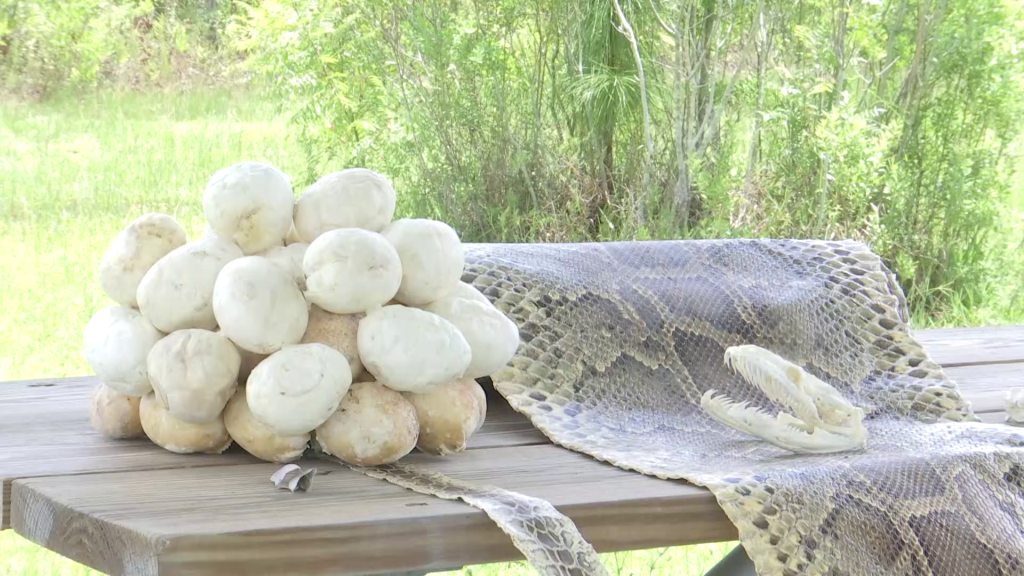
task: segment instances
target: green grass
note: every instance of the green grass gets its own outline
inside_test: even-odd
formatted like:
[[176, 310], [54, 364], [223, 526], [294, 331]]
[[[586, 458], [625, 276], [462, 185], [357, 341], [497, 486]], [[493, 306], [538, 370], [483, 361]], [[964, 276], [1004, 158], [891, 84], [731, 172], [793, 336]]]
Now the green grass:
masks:
[[[66, 99], [39, 104], [0, 103], [0, 381], [27, 378], [71, 376], [90, 372], [81, 352], [81, 336], [85, 323], [97, 309], [110, 305], [95, 281], [95, 271], [101, 255], [114, 235], [136, 216], [153, 210], [175, 215], [194, 237], [202, 230], [201, 191], [212, 172], [240, 160], [267, 160], [296, 177], [305, 169], [301, 152], [288, 136], [287, 121], [267, 100], [244, 92], [217, 90], [188, 94], [101, 94], [80, 100]], [[603, 555], [613, 575], [701, 575], [736, 543], [723, 543]], [[0, 532], [0, 575], [82, 575], [96, 572], [25, 541], [10, 531]], [[1021, 322], [1024, 306], [1020, 292], [1024, 279], [1006, 273], [993, 306], [973, 308], [967, 303], [952, 307], [944, 317], [923, 319], [928, 325]], [[1008, 261], [994, 264], [999, 270], [1024, 270], [1024, 181], [1022, 177], [1008, 211], [1001, 241], [1014, 248], [1006, 252]], [[517, 576], [534, 573], [521, 562], [472, 567], [448, 574]]]
[[88, 373], [88, 368], [80, 352], [82, 329], [93, 312], [111, 303], [105, 299], [95, 278], [97, 264], [110, 241], [129, 221], [148, 211], [174, 214], [193, 235], [202, 230], [201, 193], [210, 175], [219, 168], [244, 159], [266, 160], [289, 172], [301, 167], [301, 157], [286, 135], [286, 121], [276, 115], [266, 102], [228, 91], [193, 95], [164, 95], [159, 97], [101, 95], [80, 101], [67, 100], [38, 105], [7, 104], [0, 108], [0, 307], [0, 380]]
[[[103, 252], [119, 230], [140, 214], [156, 210], [176, 216], [194, 238], [202, 229], [201, 192], [212, 172], [240, 160], [266, 160], [296, 177], [304, 168], [300, 151], [287, 134], [287, 121], [266, 100], [249, 94], [223, 90], [188, 94], [101, 94], [80, 100], [61, 100], [38, 104], [0, 103], [0, 381], [86, 374], [90, 371], [81, 353], [81, 336], [87, 320], [97, 309], [110, 305], [96, 283], [95, 271]], [[734, 542], [604, 555], [604, 562], [616, 575], [701, 575], [733, 546]], [[0, 575], [83, 575], [96, 573], [5, 531], [0, 534]], [[476, 566], [453, 574], [518, 576], [534, 573], [522, 563]]]

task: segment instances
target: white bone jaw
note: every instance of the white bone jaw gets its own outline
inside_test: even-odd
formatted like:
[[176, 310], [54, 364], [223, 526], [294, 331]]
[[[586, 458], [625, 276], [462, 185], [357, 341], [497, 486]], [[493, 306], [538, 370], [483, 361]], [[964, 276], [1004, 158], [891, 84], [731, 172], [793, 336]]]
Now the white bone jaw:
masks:
[[714, 389], [702, 395], [701, 408], [718, 422], [761, 439], [781, 448], [798, 453], [829, 453], [861, 448], [865, 445], [867, 432], [862, 423], [864, 416], [863, 410], [849, 403], [836, 389], [792, 363], [765, 349], [751, 345], [727, 348], [724, 358], [726, 365], [734, 369], [748, 382], [762, 390], [772, 400], [784, 405], [794, 413], [782, 412], [774, 417], [762, 409], [752, 406], [747, 402], [736, 402], [724, 395], [717, 395]]
[[1007, 391], [1005, 396], [1007, 417], [1006, 418], [1007, 422], [1014, 424], [1024, 424], [1024, 386]]

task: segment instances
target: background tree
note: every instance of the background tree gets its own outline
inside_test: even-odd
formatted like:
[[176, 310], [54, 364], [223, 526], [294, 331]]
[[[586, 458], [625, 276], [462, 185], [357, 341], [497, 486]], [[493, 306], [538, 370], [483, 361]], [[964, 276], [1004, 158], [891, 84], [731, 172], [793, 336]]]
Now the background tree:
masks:
[[404, 210], [456, 222], [467, 240], [551, 241], [752, 236], [837, 238], [867, 240], [896, 271], [916, 310], [928, 316], [954, 306], [978, 306], [995, 293], [991, 279], [1022, 268], [1020, 229], [1007, 230], [1005, 219], [1024, 115], [1024, 4], [1019, 0], [569, 0], [443, 0], [438, 2], [357, 0], [159, 0], [0, 0], [0, 91], [40, 97], [90, 86], [166, 84], [241, 69], [268, 83], [283, 108], [294, 112], [293, 125], [308, 162], [300, 187], [328, 169], [362, 164], [388, 174], [406, 191]]

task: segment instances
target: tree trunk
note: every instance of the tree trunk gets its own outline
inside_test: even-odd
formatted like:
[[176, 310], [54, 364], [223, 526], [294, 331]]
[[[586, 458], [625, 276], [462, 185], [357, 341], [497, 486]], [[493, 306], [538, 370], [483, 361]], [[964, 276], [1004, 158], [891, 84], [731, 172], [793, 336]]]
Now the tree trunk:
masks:
[[836, 21], [833, 36], [833, 50], [836, 61], [834, 73], [834, 86], [828, 108], [830, 109], [838, 103], [845, 86], [847, 59], [846, 41], [848, 17], [850, 8], [848, 0], [839, 0], [839, 5], [834, 14]]
[[587, 204], [586, 217], [589, 222], [591, 236], [596, 239], [600, 229], [602, 216], [601, 211], [609, 206], [615, 193], [614, 172], [614, 133], [606, 127], [605, 131], [600, 134], [599, 142], [603, 144], [602, 156], [599, 168], [599, 193]]
[[708, 107], [713, 105], [714, 94], [711, 75], [713, 67], [711, 63], [713, 47], [713, 36], [717, 20], [717, 0], [703, 0], [701, 13], [702, 21], [701, 31], [697, 43], [699, 50], [699, 70], [697, 83], [698, 89], [698, 104], [695, 117], [699, 119], [710, 118]]
[[757, 61], [757, 100], [754, 115], [754, 122], [749, 141], [747, 163], [744, 182], [743, 201], [749, 204], [754, 196], [754, 175], [759, 156], [760, 133], [762, 124], [765, 93], [765, 79], [770, 39], [767, 18], [764, 7], [764, 0], [758, 0], [757, 19], [757, 32], [755, 46]]
[[653, 162], [654, 148], [651, 132], [651, 122], [648, 101], [646, 80], [643, 63], [635, 33], [629, 21], [626, 17], [618, 0], [613, 0], [614, 7], [625, 35], [630, 44], [637, 69], [639, 80], [645, 144], [645, 158], [640, 197], [634, 201], [633, 211], [638, 225], [644, 225], [646, 218], [646, 203], [649, 190]]
[[691, 52], [687, 48], [688, 37], [683, 36], [690, 33], [689, 7], [681, 6], [679, 20], [674, 28], [675, 45], [674, 50], [675, 64], [673, 72], [673, 85], [676, 111], [675, 126], [675, 143], [677, 163], [677, 178], [673, 196], [674, 220], [686, 230], [689, 220], [688, 214], [691, 197], [689, 165], [691, 115], [692, 111], [689, 105], [690, 97], [693, 93], [692, 80]]
[[878, 98], [885, 100], [886, 96], [887, 83], [889, 73], [893, 67], [896, 56], [896, 45], [897, 39], [902, 30], [904, 24], [908, 0], [901, 0], [894, 18], [893, 25], [888, 28], [887, 34], [886, 55], [885, 60], [882, 64], [883, 67], [879, 74], [879, 79], [877, 89]]
[[919, 10], [914, 56], [901, 88], [897, 101], [900, 106], [906, 109], [903, 132], [897, 151], [897, 158], [903, 158], [911, 141], [916, 140], [920, 117], [920, 108], [922, 96], [924, 92], [921, 88], [926, 83], [928, 54], [930, 49], [930, 39], [933, 29], [939, 25], [944, 17], [945, 7], [945, 0], [937, 0], [937, 5], [927, 1], [922, 3]]
[[220, 41], [218, 33], [218, 24], [217, 20], [218, 10], [218, 0], [205, 0], [205, 12], [209, 27], [208, 30], [209, 39], [214, 45], [218, 45]]

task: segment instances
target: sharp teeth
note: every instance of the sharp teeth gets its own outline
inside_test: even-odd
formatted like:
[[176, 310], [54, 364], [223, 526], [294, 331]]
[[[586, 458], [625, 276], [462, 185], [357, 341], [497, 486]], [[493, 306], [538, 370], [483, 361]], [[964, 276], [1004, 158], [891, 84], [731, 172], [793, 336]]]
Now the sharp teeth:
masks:
[[[782, 448], [797, 452], [819, 453], [841, 451], [863, 445], [866, 439], [866, 431], [861, 427], [849, 428], [850, 422], [845, 422], [846, 426], [830, 426], [822, 421], [822, 410], [836, 410], [836, 405], [852, 411], [853, 406], [833, 387], [801, 369], [796, 378], [791, 377], [790, 369], [796, 365], [786, 361], [774, 353], [755, 346], [734, 346], [726, 349], [724, 359], [725, 366], [739, 374], [747, 383], [760, 389], [774, 401], [784, 404], [794, 411], [796, 416], [788, 415], [803, 425], [781, 419], [776, 423], [765, 409], [751, 406], [749, 401], [737, 402], [727, 396], [708, 393], [702, 399], [702, 407], [715, 419], [738, 430], [751, 434]], [[1007, 397], [1008, 404], [1017, 398]], [[843, 420], [856, 420], [860, 419], [848, 417]]]

